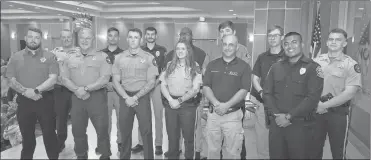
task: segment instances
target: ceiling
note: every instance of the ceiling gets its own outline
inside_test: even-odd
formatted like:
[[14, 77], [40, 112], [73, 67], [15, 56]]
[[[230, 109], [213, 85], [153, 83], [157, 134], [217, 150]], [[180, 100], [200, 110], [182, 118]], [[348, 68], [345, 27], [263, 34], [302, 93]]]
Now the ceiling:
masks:
[[95, 17], [99, 17], [111, 19], [121, 18], [130, 19], [163, 18], [197, 18], [202, 16], [208, 18], [252, 18], [254, 14], [254, 1], [212, 1], [208, 0], [202, 1], [184, 1], [180, 0], [170, 1], [160, 1], [139, 0], [135, 1], [5, 1], [1, 1], [1, 19], [13, 20], [14, 19], [66, 19], [77, 13], [85, 12]]

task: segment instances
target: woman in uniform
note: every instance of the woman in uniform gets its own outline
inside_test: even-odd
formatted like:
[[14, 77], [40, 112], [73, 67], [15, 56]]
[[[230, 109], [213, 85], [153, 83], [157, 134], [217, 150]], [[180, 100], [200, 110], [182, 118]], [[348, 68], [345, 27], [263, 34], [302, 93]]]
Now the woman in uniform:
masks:
[[169, 144], [168, 159], [178, 159], [179, 144], [180, 130], [184, 138], [185, 148], [185, 159], [193, 159], [194, 151], [194, 131], [196, 114], [196, 110], [200, 99], [196, 96], [199, 92], [202, 81], [202, 77], [199, 66], [194, 59], [193, 51], [189, 43], [181, 40], [176, 44], [175, 53], [171, 61], [167, 65], [166, 69], [162, 73], [160, 77], [161, 82], [161, 89], [163, 97], [163, 102], [165, 110], [165, 118]]

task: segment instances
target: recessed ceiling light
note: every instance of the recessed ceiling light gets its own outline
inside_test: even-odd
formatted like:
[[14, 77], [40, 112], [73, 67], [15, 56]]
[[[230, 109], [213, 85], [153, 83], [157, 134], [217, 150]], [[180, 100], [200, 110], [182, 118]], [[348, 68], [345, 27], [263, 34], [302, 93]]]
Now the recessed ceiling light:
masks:
[[57, 14], [60, 15], [62, 14]]
[[17, 8], [21, 10], [24, 8]]
[[13, 5], [8, 5], [11, 7], [13, 7]]
[[228, 10], [231, 12], [235, 11], [231, 9], [232, 10]]
[[364, 10], [364, 8], [359, 8], [359, 10]]
[[235, 16], [238, 14], [233, 14]]

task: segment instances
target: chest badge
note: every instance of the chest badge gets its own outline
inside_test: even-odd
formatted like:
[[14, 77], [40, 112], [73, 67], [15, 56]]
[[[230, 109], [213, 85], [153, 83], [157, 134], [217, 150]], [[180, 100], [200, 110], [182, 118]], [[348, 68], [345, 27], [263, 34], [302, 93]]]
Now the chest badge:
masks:
[[159, 57], [160, 56], [160, 52], [158, 51], [156, 51], [155, 55], [156, 53], [156, 57]]
[[299, 72], [300, 74], [301, 75], [302, 75], [306, 73], [306, 68], [301, 68]]
[[140, 62], [143, 63], [145, 62], [145, 59], [141, 59]]
[[39, 60], [43, 63], [47, 60], [45, 59], [47, 58], [43, 57]]

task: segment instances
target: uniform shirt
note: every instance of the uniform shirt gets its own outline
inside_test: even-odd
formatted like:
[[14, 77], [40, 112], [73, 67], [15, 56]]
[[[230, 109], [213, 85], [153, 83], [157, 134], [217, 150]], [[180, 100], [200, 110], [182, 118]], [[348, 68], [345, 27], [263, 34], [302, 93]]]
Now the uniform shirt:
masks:
[[[196, 74], [194, 78], [192, 80], [192, 76], [190, 74], [191, 69], [189, 67], [187, 71], [186, 70], [185, 66], [181, 66], [179, 65], [174, 69], [173, 73], [169, 74], [167, 78], [165, 77], [166, 71], [166, 70], [161, 74], [160, 78], [161, 82], [168, 86], [168, 88], [170, 95], [175, 96], [183, 96], [185, 93], [195, 88], [192, 88], [199, 85], [197, 84], [202, 84], [202, 75], [198, 63], [197, 65]], [[168, 64], [168, 65], [172, 62], [169, 62]]]
[[155, 44], [155, 45], [152, 49], [152, 50], [148, 48], [146, 44], [142, 46], [141, 45], [141, 49], [151, 54], [155, 57], [156, 62], [158, 66], [158, 72], [161, 73], [161, 70], [166, 67], [164, 63], [165, 59], [165, 55], [167, 51], [165, 47]]
[[343, 54], [341, 56], [334, 58], [332, 62], [331, 62], [329, 57], [328, 54], [322, 54], [320, 55], [314, 59], [314, 61], [320, 64], [324, 73], [324, 85], [322, 95], [326, 95], [326, 94], [330, 93], [334, 96], [338, 95], [342, 92], [343, 92], [346, 86], [355, 86], [360, 87], [362, 86], [361, 81], [361, 75], [360, 68], [357, 62], [347, 55]]
[[[120, 49], [122, 48], [117, 47], [116, 50], [115, 50], [111, 52], [108, 48], [107, 46], [107, 48], [100, 50], [103, 52], [107, 54], [112, 64], [113, 62], [114, 64], [115, 57], [116, 55], [124, 51], [125, 50]], [[109, 82], [112, 82], [112, 75], [109, 80]]]
[[[236, 58], [237, 57], [243, 60], [251, 66], [252, 66], [252, 58], [251, 53], [249, 53], [247, 49], [244, 45], [240, 44], [238, 44], [238, 49], [236, 54]], [[207, 66], [208, 63], [218, 58], [222, 57], [223, 50], [222, 45], [221, 43], [212, 49], [212, 53], [207, 57], [206, 57], [204, 66]]]
[[110, 60], [107, 55], [107, 54], [100, 51], [91, 51], [85, 55], [81, 54], [75, 54], [71, 55], [69, 59], [66, 60], [64, 66], [63, 64], [64, 69], [63, 76], [70, 79], [74, 84], [81, 87], [81, 86], [85, 86], [96, 82], [99, 78], [103, 76], [107, 76], [111, 75], [111, 64]]
[[[260, 54], [257, 59], [254, 65], [252, 73], [258, 77], [260, 78], [260, 85], [263, 89], [264, 85], [264, 83], [269, 70], [272, 65], [280, 60], [282, 60], [284, 56], [284, 50], [282, 47], [281, 50], [278, 54], [273, 54], [270, 52], [270, 48], [269, 50], [265, 52]], [[251, 95], [261, 102], [262, 102], [262, 98], [254, 87], [252, 87], [251, 91]]]
[[[249, 65], [244, 61], [237, 57], [230, 62], [226, 62], [223, 58], [219, 58], [209, 63], [206, 69], [205, 74], [203, 81], [203, 86], [207, 86], [211, 88], [217, 100], [221, 102], [226, 102], [230, 100], [240, 89], [244, 89], [248, 91], [250, 90], [251, 82], [251, 69]], [[233, 107], [244, 107], [244, 100], [240, 100], [242, 101]]]
[[[29, 50], [26, 48], [22, 50], [13, 54], [11, 57], [7, 67], [6, 78], [14, 78], [22, 85], [27, 88], [35, 88], [45, 82], [49, 78], [49, 74], [59, 74], [59, 69], [58, 64], [55, 57], [53, 53], [44, 50], [40, 48], [35, 51], [35, 55]], [[46, 90], [54, 89], [52, 87]]]
[[60, 77], [60, 76], [63, 72], [63, 64], [65, 60], [69, 58], [70, 55], [68, 55], [66, 50], [62, 47], [57, 47], [51, 51], [56, 57], [57, 59], [57, 61], [59, 65], [59, 75], [57, 79], [57, 84], [62, 85], [62, 81]]
[[[205, 60], [205, 58], [207, 54], [201, 49], [193, 45], [192, 45], [194, 56], [194, 60], [201, 66], [203, 66], [203, 64]], [[166, 64], [171, 61], [172, 61], [174, 54], [174, 50], [170, 51], [165, 57], [165, 61], [164, 64]]]
[[138, 91], [144, 87], [147, 84], [148, 80], [159, 75], [155, 57], [149, 53], [139, 49], [139, 51], [136, 55], [132, 55], [128, 49], [116, 56], [115, 61], [112, 68], [113, 75], [121, 75], [121, 83], [125, 91], [134, 92]]
[[264, 96], [264, 106], [268, 108], [269, 111], [275, 114], [282, 113], [289, 113], [293, 117], [301, 117], [303, 118], [309, 115], [318, 105], [321, 94], [323, 87], [323, 73], [319, 64], [310, 59], [303, 55], [295, 64], [290, 64], [287, 58], [272, 65], [265, 82], [264, 89], [263, 88]]

